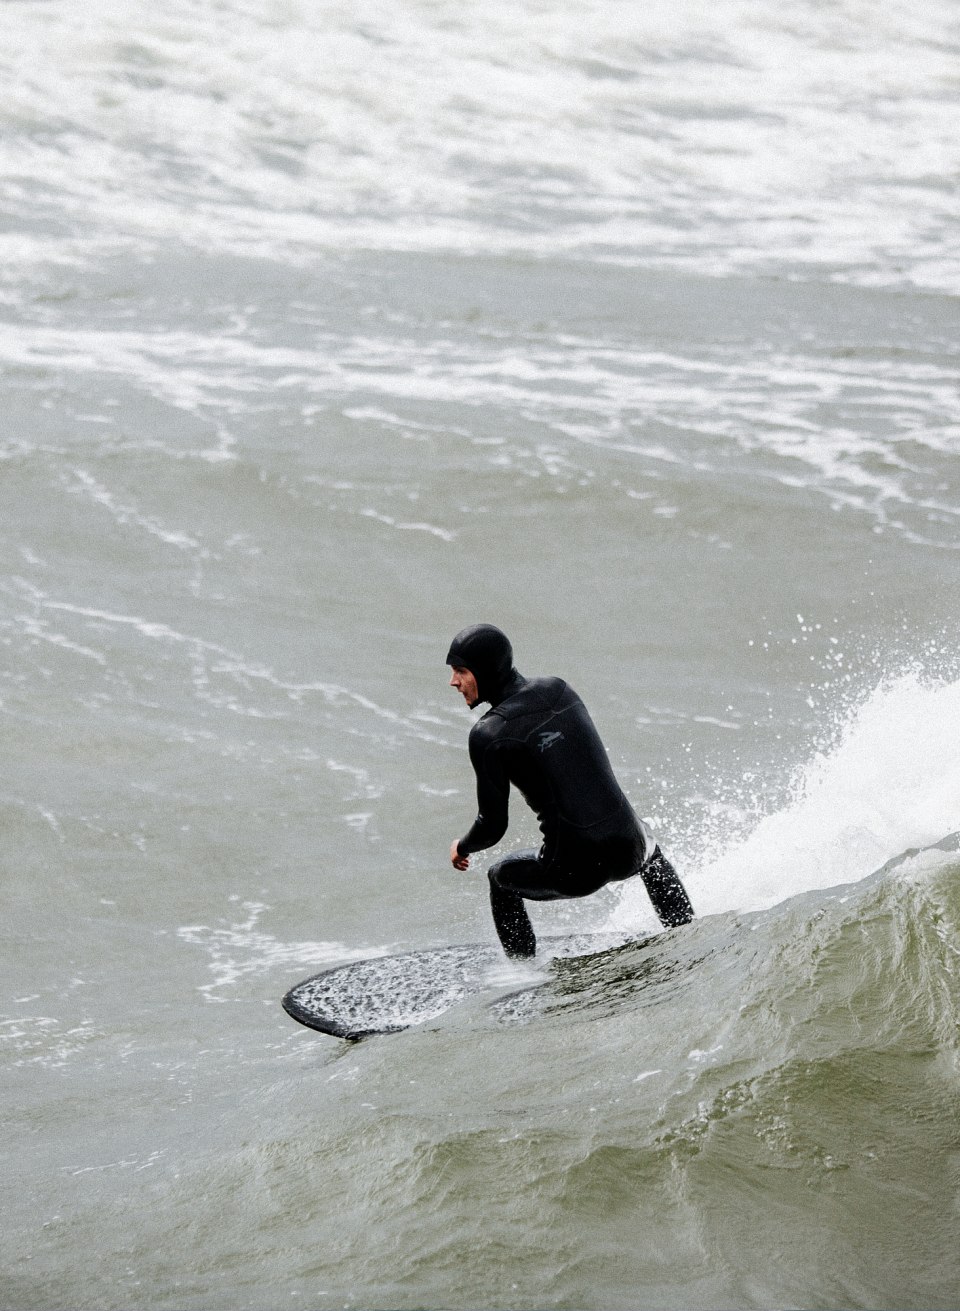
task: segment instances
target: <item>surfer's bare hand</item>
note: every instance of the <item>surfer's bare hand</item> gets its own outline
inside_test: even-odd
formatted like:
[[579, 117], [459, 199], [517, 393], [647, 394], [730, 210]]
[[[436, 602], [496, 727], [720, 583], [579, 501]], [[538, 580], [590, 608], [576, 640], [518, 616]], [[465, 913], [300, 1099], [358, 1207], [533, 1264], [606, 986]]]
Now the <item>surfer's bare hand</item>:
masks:
[[463, 871], [469, 869], [469, 856], [461, 856], [458, 850], [458, 843], [455, 839], [451, 846], [450, 856], [453, 866], [458, 870]]

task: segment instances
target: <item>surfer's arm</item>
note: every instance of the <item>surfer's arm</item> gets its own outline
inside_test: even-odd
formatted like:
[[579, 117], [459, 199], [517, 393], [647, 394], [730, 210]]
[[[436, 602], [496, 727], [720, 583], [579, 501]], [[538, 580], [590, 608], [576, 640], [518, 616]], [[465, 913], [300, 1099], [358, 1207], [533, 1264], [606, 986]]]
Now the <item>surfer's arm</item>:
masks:
[[509, 778], [506, 772], [503, 753], [489, 739], [482, 723], [476, 725], [470, 737], [470, 754], [477, 779], [478, 814], [468, 833], [456, 843], [456, 854], [463, 858], [494, 845], [502, 838], [508, 827]]

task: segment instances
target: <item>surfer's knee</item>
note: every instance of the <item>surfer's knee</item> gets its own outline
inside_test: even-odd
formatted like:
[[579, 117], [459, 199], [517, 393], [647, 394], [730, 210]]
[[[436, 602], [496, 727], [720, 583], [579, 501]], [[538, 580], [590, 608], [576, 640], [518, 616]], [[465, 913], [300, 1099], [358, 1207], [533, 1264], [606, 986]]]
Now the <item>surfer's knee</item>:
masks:
[[512, 853], [495, 862], [488, 870], [488, 878], [491, 890], [495, 888], [513, 891], [520, 891], [529, 883], [531, 874], [536, 872], [539, 868], [535, 852], [520, 851]]

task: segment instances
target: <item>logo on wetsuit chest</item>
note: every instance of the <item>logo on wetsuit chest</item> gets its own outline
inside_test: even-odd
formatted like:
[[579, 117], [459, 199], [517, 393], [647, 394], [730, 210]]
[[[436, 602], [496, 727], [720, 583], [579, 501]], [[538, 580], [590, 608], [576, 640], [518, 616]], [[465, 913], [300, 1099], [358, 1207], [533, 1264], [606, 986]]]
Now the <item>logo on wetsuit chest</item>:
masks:
[[552, 732], [544, 732], [539, 735], [539, 749], [541, 753], [546, 751], [558, 741], [563, 739], [563, 733], [558, 731]]

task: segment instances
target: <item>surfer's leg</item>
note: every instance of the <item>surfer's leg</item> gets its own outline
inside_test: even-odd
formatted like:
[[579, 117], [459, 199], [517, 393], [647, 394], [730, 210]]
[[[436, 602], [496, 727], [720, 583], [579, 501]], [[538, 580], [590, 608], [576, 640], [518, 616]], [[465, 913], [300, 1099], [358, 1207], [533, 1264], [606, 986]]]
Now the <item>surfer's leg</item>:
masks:
[[507, 956], [515, 958], [532, 958], [536, 951], [536, 937], [522, 897], [514, 891], [499, 887], [491, 881], [490, 890], [490, 900], [494, 923], [500, 941]]
[[655, 847], [653, 854], [639, 872], [655, 910], [663, 925], [669, 927], [685, 924], [695, 918], [691, 903], [675, 869], [662, 853], [659, 847]]
[[545, 867], [535, 851], [514, 853], [493, 865], [489, 871], [491, 909], [497, 934], [507, 955], [513, 957], [532, 957], [536, 950], [536, 937], [524, 903], [524, 897], [540, 900], [553, 900], [560, 894], [551, 888], [544, 886]]

